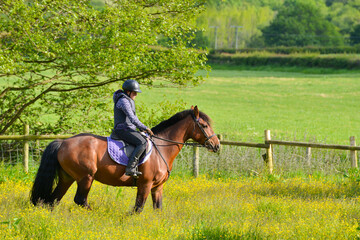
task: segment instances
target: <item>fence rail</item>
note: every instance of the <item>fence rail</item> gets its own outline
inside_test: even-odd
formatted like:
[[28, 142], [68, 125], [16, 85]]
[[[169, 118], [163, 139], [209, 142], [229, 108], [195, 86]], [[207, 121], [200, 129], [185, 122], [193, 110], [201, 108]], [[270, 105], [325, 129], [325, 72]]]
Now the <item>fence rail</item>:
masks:
[[47, 140], [60, 139], [64, 139], [72, 137], [74, 135], [10, 135], [4, 136], [6, 135], [0, 135], [0, 140], [24, 140], [28, 141], [33, 140]]
[[[221, 145], [258, 148], [266, 149], [266, 154], [263, 155], [263, 159], [267, 165], [267, 166], [271, 175], [274, 167], [273, 162], [273, 155], [272, 150], [274, 145], [280, 145], [300, 147], [306, 147], [306, 158], [309, 159], [311, 158], [311, 148], [335, 149], [340, 150], [349, 150], [350, 152], [351, 168], [358, 168], [357, 152], [360, 148], [360, 146], [356, 146], [355, 136], [350, 137], [350, 145], [323, 144], [315, 143], [299, 142], [291, 141], [271, 140], [270, 130], [265, 130], [264, 143], [254, 143], [246, 142], [228, 141], [222, 139], [222, 135], [218, 135]], [[27, 173], [28, 169], [29, 147], [28, 142], [35, 140], [37, 141], [42, 140], [65, 139], [73, 136], [71, 135], [29, 135], [29, 128], [27, 124], [24, 128], [24, 135], [0, 135], [0, 140], [7, 140], [24, 141], [23, 155], [24, 169]], [[199, 173], [199, 151], [197, 147], [193, 147], [193, 173], [196, 178]]]
[[350, 150], [354, 151], [356, 150], [360, 150], [360, 146], [354, 146], [342, 145], [324, 144], [313, 143], [299, 142], [284, 141], [276, 140], [268, 140], [270, 141], [265, 141], [266, 144], [281, 145], [291, 146], [304, 147], [318, 148], [329, 149], [346, 150]]

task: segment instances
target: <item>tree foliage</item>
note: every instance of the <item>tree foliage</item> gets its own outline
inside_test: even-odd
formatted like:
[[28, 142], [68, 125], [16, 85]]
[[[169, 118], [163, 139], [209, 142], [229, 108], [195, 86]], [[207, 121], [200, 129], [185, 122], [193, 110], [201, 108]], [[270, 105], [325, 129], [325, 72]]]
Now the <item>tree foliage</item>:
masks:
[[[169, 85], [182, 86], [197, 83], [202, 80], [200, 76], [193, 76], [200, 69], [206, 69], [206, 55], [189, 47], [189, 42], [193, 39], [196, 32], [195, 17], [202, 11], [205, 0], [142, 0], [138, 1], [128, 0], [111, 0], [100, 10], [91, 5], [89, 0], [1, 0], [0, 8], [0, 134], [18, 129], [21, 121], [29, 123], [40, 132], [48, 131], [49, 127], [39, 123], [39, 118], [44, 114], [48, 114], [53, 121], [51, 125], [66, 131], [68, 123], [76, 116], [80, 116], [81, 124], [88, 124], [89, 129], [98, 123], [90, 120], [103, 121], [103, 115], [89, 116], [89, 109], [96, 109], [100, 112], [107, 110], [104, 103], [111, 100], [112, 91], [110, 89], [112, 83], [119, 83], [129, 78], [137, 79], [141, 84], [152, 86], [155, 80], [160, 80]], [[171, 39], [167, 48], [156, 47], [159, 35]], [[50, 130], [56, 133], [56, 128]]]
[[[272, 33], [263, 38], [261, 30], [268, 26], [274, 19], [276, 15], [283, 14], [296, 15], [288, 25], [295, 23], [296, 27], [301, 27], [298, 31], [294, 30], [286, 35], [292, 36], [282, 36], [291, 40], [290, 43], [299, 43], [303, 46], [302, 42], [306, 37], [312, 44], [329, 46], [334, 45], [341, 45], [344, 40], [346, 44], [351, 31], [360, 21], [360, 0], [341, 0], [299, 1], [299, 13], [294, 8], [294, 4], [289, 4], [289, 1], [279, 0], [257, 0], [253, 1], [249, 0], [240, 1], [234, 0], [208, 0], [206, 12], [199, 17], [198, 22], [199, 26], [206, 30], [204, 36], [208, 37], [210, 41], [208, 47], [213, 49], [215, 46], [215, 35], [214, 26], [217, 26], [217, 47], [220, 49], [235, 49], [235, 36], [234, 29], [230, 26], [243, 26], [239, 32], [238, 40], [240, 48], [247, 47], [268, 47], [274, 45], [274, 42], [265, 41], [265, 38], [271, 38], [271, 36], [278, 33]], [[315, 34], [313, 32], [307, 33], [309, 22], [317, 18], [322, 20], [309, 25], [320, 24], [319, 28]], [[312, 6], [311, 9], [317, 9], [314, 11], [304, 12], [303, 4]], [[302, 35], [298, 40], [294, 40], [297, 35]], [[282, 19], [285, 23], [286, 18]]]
[[331, 6], [329, 6], [329, 18], [334, 25], [339, 29], [340, 33], [346, 35], [344, 36], [348, 36], [351, 30], [356, 24], [360, 22], [360, 4], [359, 6], [353, 5], [350, 3], [337, 2], [333, 2]]
[[[206, 30], [204, 34], [210, 41], [209, 47], [213, 49], [215, 48], [215, 38], [216, 40], [216, 47], [220, 49], [223, 48], [236, 48], [236, 35], [238, 38], [238, 47], [241, 48], [247, 46], [251, 40], [251, 36], [261, 34], [260, 28], [268, 25], [274, 16], [274, 11], [268, 6], [259, 6], [240, 1], [236, 4], [233, 2], [224, 1], [224, 3], [218, 5], [214, 4], [207, 6], [206, 10], [198, 19], [198, 26]], [[238, 34], [236, 34], [236, 27], [238, 30]], [[214, 33], [216, 28], [216, 34]]]
[[269, 46], [314, 46], [318, 45], [327, 46], [337, 46], [343, 44], [343, 39], [337, 31], [334, 25], [326, 19], [323, 10], [326, 6], [319, 5], [309, 0], [285, 0], [284, 5], [280, 8], [278, 13], [275, 18], [268, 27], [266, 27], [262, 30], [265, 43]]
[[350, 33], [350, 42], [352, 45], [356, 45], [360, 44], [360, 24], [359, 24], [355, 26]]

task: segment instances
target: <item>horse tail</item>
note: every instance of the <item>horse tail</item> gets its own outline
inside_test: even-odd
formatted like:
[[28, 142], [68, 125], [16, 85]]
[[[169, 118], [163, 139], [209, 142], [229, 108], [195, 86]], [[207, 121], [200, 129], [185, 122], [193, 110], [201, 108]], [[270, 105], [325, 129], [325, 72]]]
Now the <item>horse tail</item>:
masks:
[[58, 172], [57, 172], [60, 167], [60, 165], [58, 161], [57, 156], [58, 151], [62, 144], [63, 140], [55, 140], [48, 145], [45, 150], [42, 156], [40, 164], [31, 192], [31, 196], [30, 197], [31, 201], [35, 206], [39, 203], [53, 204], [54, 199], [52, 199], [51, 195], [53, 191], [53, 187], [55, 180], [58, 176]]

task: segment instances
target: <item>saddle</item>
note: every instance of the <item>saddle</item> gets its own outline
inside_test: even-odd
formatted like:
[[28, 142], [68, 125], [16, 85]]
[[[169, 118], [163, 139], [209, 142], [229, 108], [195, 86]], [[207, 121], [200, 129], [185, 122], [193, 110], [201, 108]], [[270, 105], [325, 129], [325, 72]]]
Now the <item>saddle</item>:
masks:
[[[120, 140], [113, 134], [110, 135], [112, 136], [108, 137], [107, 136], [107, 141], [108, 145], [107, 149], [111, 159], [117, 163], [121, 165], [127, 166], [128, 164], [129, 158], [134, 150], [136, 146], [127, 143], [122, 140]], [[149, 158], [151, 154], [152, 150], [152, 145], [151, 140], [147, 139], [146, 149], [140, 158], [138, 164], [138, 166], [146, 162]]]

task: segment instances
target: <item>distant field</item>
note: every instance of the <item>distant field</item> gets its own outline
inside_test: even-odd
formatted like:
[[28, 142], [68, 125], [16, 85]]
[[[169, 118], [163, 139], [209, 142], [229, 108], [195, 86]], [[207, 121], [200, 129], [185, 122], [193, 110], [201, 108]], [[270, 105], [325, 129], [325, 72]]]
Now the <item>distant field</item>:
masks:
[[226, 134], [228, 139], [262, 141], [264, 129], [270, 129], [274, 138], [293, 139], [331, 143], [348, 144], [350, 136], [360, 137], [360, 115], [359, 111], [360, 95], [360, 72], [350, 72], [310, 73], [288, 72], [272, 71], [268, 68], [263, 71], [259, 70], [253, 71], [230, 69], [213, 69], [205, 83], [193, 88], [176, 89], [172, 88], [162, 89], [154, 88], [150, 90], [146, 89], [138, 96], [139, 104], [151, 105], [167, 99], [183, 99], [189, 106], [196, 105], [214, 120], [216, 132]]

